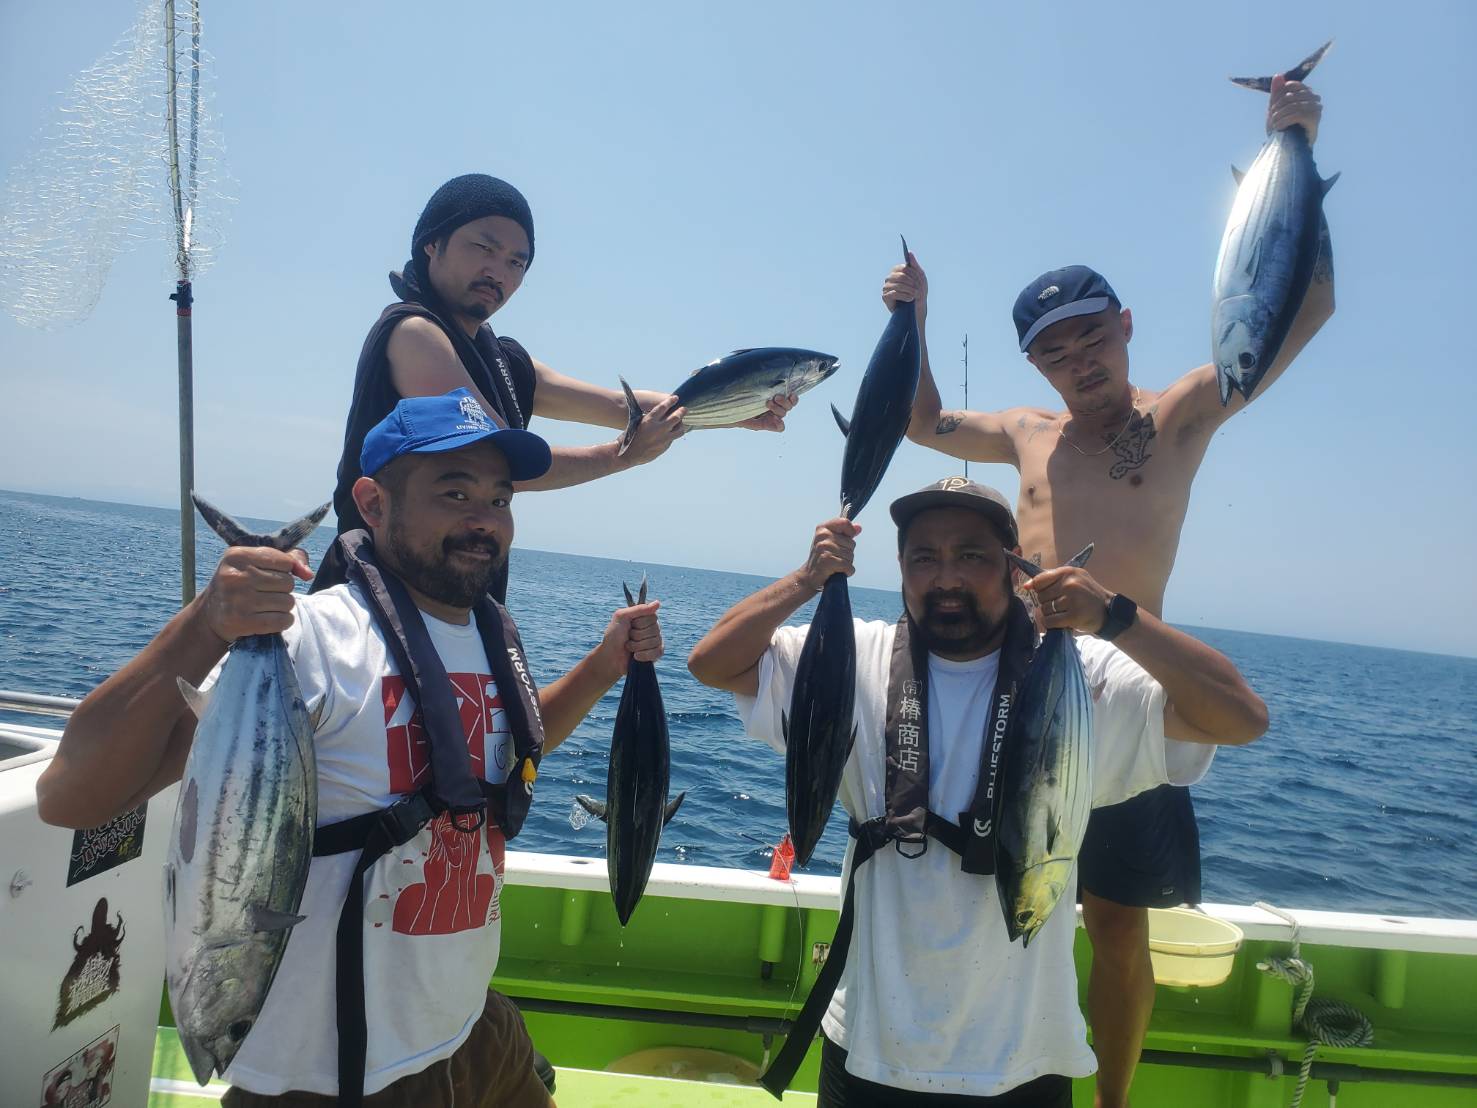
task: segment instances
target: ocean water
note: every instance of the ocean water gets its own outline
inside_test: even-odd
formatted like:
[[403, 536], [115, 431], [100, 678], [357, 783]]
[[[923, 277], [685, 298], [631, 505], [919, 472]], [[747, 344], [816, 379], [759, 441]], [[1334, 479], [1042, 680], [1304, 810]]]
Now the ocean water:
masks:
[[[1206, 900], [1451, 917], [1477, 917], [1477, 660], [1201, 628], [1185, 628], [1233, 658], [1270, 707], [1271, 729], [1251, 748], [1222, 750], [1206, 780], [1192, 791], [1201, 830]], [[662, 861], [762, 869], [785, 826], [783, 759], [741, 733], [731, 698], [698, 685], [685, 670], [685, 653], [727, 607], [766, 582], [751, 576], [515, 549], [509, 604], [521, 628], [536, 677], [551, 681], [593, 646], [620, 598], [623, 579], [634, 587], [645, 570], [659, 599], [668, 653], [658, 666], [672, 739], [672, 789], [689, 795], [662, 839]], [[0, 492], [0, 688], [81, 697], [147, 642], [178, 605], [177, 513], [169, 510]], [[602, 797], [619, 684], [541, 769], [535, 806], [517, 844], [522, 849], [599, 857], [604, 849], [603, 825], [572, 826], [573, 795], [581, 791]], [[895, 619], [901, 610], [897, 593], [854, 588], [852, 606], [860, 618]], [[809, 870], [837, 874], [845, 845], [845, 824], [833, 818]], [[200, 524], [196, 541], [203, 585], [223, 545]], [[315, 564], [332, 535], [322, 528], [307, 544]]]

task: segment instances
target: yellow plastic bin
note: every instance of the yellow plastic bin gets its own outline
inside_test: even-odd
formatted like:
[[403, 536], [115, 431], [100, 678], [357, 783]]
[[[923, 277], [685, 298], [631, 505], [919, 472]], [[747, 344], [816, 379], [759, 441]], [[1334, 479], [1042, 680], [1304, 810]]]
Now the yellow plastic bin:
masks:
[[1150, 950], [1155, 980], [1158, 985], [1181, 987], [1207, 987], [1220, 984], [1228, 978], [1244, 936], [1240, 927], [1190, 908], [1149, 909]]

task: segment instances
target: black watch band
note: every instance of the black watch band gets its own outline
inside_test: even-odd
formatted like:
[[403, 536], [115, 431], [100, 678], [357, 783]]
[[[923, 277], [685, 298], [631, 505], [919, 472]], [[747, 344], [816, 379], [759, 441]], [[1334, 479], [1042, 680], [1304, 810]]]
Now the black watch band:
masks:
[[1134, 623], [1137, 618], [1137, 605], [1133, 600], [1121, 594], [1115, 594], [1109, 602], [1105, 619], [1096, 636], [1104, 640], [1111, 640]]

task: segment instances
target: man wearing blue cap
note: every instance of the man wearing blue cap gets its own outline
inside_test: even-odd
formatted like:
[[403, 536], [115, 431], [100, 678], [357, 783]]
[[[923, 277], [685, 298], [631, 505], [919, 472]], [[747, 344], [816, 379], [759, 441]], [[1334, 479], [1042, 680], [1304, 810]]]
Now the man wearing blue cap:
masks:
[[[1223, 408], [1214, 365], [1197, 367], [1161, 391], [1138, 388], [1129, 381], [1128, 344], [1133, 335], [1133, 317], [1103, 276], [1082, 265], [1043, 273], [1020, 293], [1013, 309], [1020, 349], [1062, 398], [1064, 411], [1025, 407], [989, 412], [943, 410], [926, 351], [908, 434], [911, 440], [964, 460], [1010, 464], [1021, 473], [1017, 515], [1022, 547], [1036, 564], [1056, 567], [1089, 542], [1096, 542], [1092, 573], [1106, 586], [1159, 616], [1188, 506], [1191, 486], [1213, 434], [1248, 402], [1236, 393]], [[1124, 1106], [1155, 999], [1146, 908], [1200, 900], [1199, 838], [1187, 789], [1166, 786], [1094, 814], [1080, 858], [1084, 920], [1095, 951], [1089, 987], [1089, 1011], [1099, 1063], [1098, 1094], [1101, 1108]], [[1261, 379], [1258, 396], [1281, 374], [1334, 311], [1331, 254], [1326, 224], [1312, 283], [1276, 361]], [[1302, 125], [1312, 143], [1321, 115], [1321, 99], [1303, 83], [1273, 77], [1267, 131]], [[914, 302], [921, 334], [927, 309], [927, 279], [912, 254], [885, 279], [885, 303]]]
[[654, 602], [617, 610], [592, 652], [550, 686], [534, 688], [516, 626], [487, 590], [513, 539], [513, 483], [538, 478], [551, 463], [548, 444], [531, 432], [497, 426], [467, 389], [401, 401], [365, 437], [353, 499], [368, 527], [337, 538], [347, 580], [309, 596], [294, 593], [294, 580], [311, 578], [302, 550], [228, 548], [209, 584], [138, 656], [94, 690], [77, 709], [36, 791], [42, 819], [69, 827], [95, 827], [180, 779], [196, 730], [175, 680], [209, 686], [232, 642], [247, 636], [282, 633], [309, 713], [317, 715], [318, 822], [304, 900], [273, 985], [233, 1058], [201, 1055], [205, 1070], [225, 1068], [227, 1108], [302, 1108], [318, 1104], [545, 1107], [552, 1102], [534, 1067], [532, 1046], [515, 1006], [486, 987], [498, 960], [505, 843], [518, 832], [531, 802], [538, 766], [624, 673], [629, 659], [656, 660], [664, 650]]
[[[487, 321], [518, 291], [534, 257], [534, 228], [529, 204], [510, 183], [484, 174], [466, 174], [446, 182], [431, 196], [413, 231], [410, 260], [390, 280], [398, 300], [386, 308], [367, 336], [358, 363], [334, 499], [341, 533], [362, 525], [351, 491], [361, 473], [358, 460], [365, 433], [403, 397], [439, 395], [457, 387], [471, 390], [485, 410], [509, 428], [526, 428], [532, 415], [617, 429], [627, 427], [628, 411], [623, 393], [577, 380], [533, 359], [519, 342], [495, 335]], [[546, 474], [519, 484], [522, 488], [554, 489], [591, 481], [656, 459], [682, 434], [682, 411], [668, 394], [640, 391], [635, 394], [646, 415], [628, 442], [621, 438], [596, 446], [556, 447]], [[783, 417], [796, 401], [790, 397], [771, 400], [769, 412], [739, 425], [754, 429], [783, 431]], [[506, 569], [493, 579], [493, 596], [505, 599]]]

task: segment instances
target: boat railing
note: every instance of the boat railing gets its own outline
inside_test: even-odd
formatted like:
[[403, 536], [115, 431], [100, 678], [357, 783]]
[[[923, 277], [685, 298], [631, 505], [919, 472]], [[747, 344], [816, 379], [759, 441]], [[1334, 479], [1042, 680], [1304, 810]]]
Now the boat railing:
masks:
[[0, 689], [0, 711], [6, 711], [57, 718], [68, 718], [81, 702], [72, 698], [27, 693]]

